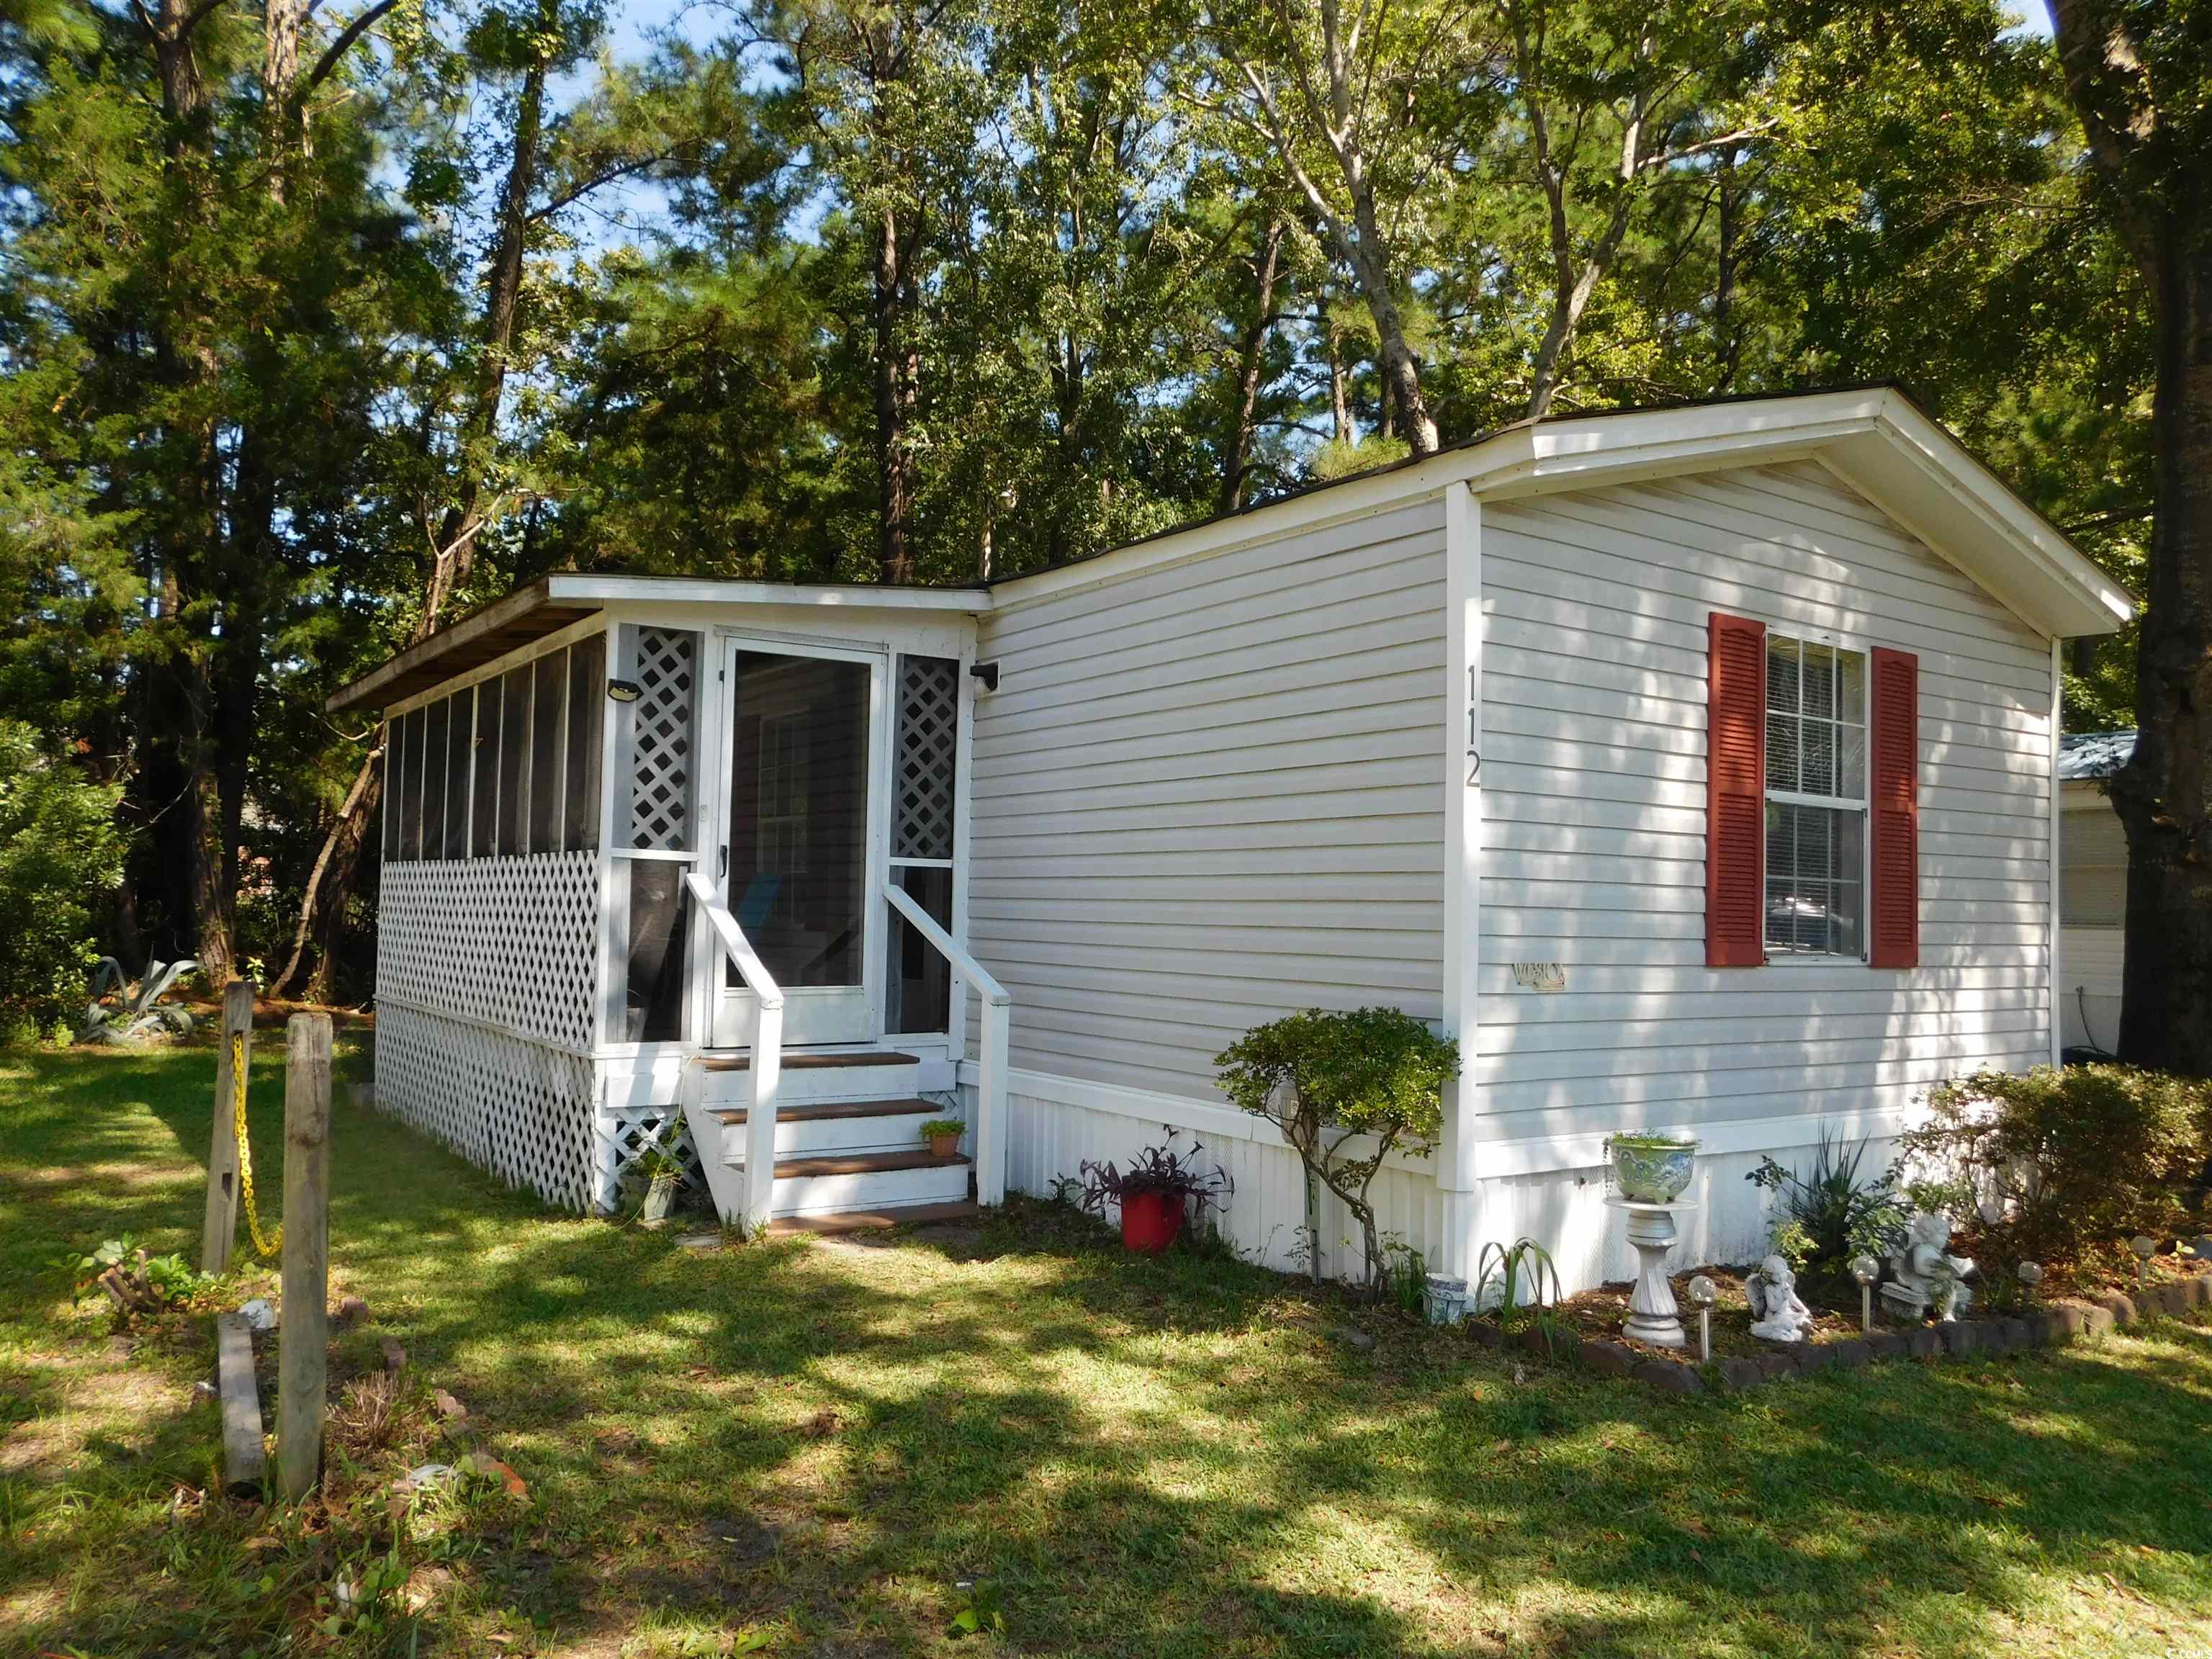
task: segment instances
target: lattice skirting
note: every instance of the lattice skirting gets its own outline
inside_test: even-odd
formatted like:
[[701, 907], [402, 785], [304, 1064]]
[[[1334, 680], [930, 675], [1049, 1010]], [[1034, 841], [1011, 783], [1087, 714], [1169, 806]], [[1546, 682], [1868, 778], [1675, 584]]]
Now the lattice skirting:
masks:
[[676, 1146], [681, 1149], [690, 1191], [703, 1192], [707, 1184], [696, 1150], [681, 1133], [684, 1115], [679, 1103], [623, 1107], [601, 1115], [595, 1176], [597, 1203], [600, 1212], [612, 1213], [631, 1198], [622, 1191], [625, 1172], [648, 1147]]
[[379, 1104], [513, 1185], [525, 1187], [560, 1206], [580, 1211], [593, 1206], [601, 1192], [595, 1066], [587, 1058], [387, 1001], [379, 1010], [375, 1045], [376, 1097]]
[[569, 1050], [589, 1049], [596, 1037], [599, 856], [593, 851], [504, 858], [387, 864], [380, 886], [377, 985], [380, 1002], [459, 1014]]

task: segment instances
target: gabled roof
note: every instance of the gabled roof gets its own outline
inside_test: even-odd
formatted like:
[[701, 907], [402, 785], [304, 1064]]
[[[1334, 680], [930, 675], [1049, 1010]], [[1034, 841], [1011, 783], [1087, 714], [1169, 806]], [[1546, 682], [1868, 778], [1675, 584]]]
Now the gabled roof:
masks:
[[1346, 477], [1057, 567], [959, 589], [767, 583], [565, 574], [544, 577], [409, 648], [331, 696], [332, 712], [385, 706], [561, 629], [619, 599], [665, 598], [745, 605], [921, 608], [981, 612], [1386, 509], [1463, 483], [1480, 499], [1502, 499], [1814, 458], [2045, 635], [2067, 637], [2113, 633], [2135, 614], [2127, 592], [1898, 387], [1881, 386], [1742, 398], [1524, 421], [1466, 441], [1435, 455]]
[[1001, 606], [1076, 586], [1381, 510], [1464, 483], [1481, 499], [1502, 499], [1814, 458], [2046, 636], [2069, 637], [2114, 632], [2135, 613], [2128, 593], [1898, 387], [1881, 386], [1574, 415], [1516, 423], [1421, 459], [1351, 477], [1052, 569], [994, 581], [991, 591]]
[[2137, 733], [2131, 730], [2063, 736], [2057, 774], [2063, 781], [2100, 781], [2114, 776], [2132, 758]]

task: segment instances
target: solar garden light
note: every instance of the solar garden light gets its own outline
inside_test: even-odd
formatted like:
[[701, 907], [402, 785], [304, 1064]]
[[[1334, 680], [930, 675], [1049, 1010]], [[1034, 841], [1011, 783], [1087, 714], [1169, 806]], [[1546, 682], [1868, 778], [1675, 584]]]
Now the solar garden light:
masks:
[[1709, 1277], [1701, 1274], [1692, 1277], [1686, 1287], [1687, 1298], [1698, 1312], [1701, 1363], [1710, 1363], [1712, 1357], [1711, 1337], [1711, 1310], [1717, 1299], [1717, 1286]]
[[2033, 1261], [2023, 1260], [2016, 1267], [2015, 1276], [2023, 1288], [2025, 1299], [2030, 1304], [2033, 1303], [2037, 1286], [2045, 1276], [2042, 1265]]
[[1880, 1264], [1871, 1255], [1861, 1254], [1851, 1258], [1848, 1265], [1862, 1291], [1862, 1329], [1864, 1334], [1871, 1331], [1873, 1286], [1880, 1271]]
[[2148, 1264], [2157, 1249], [2157, 1242], [2147, 1236], [2139, 1235], [2130, 1241], [2129, 1247], [2138, 1260], [2138, 1285], [2140, 1290], [2147, 1285]]

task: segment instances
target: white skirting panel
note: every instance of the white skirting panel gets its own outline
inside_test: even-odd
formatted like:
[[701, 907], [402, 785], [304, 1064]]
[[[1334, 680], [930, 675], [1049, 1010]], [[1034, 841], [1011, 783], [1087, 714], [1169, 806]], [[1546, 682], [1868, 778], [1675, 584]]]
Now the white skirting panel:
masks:
[[[1142, 1148], [1162, 1143], [1170, 1127], [1181, 1127], [1236, 1181], [1236, 1194], [1217, 1220], [1224, 1237], [1246, 1258], [1284, 1272], [1304, 1269], [1304, 1199], [1299, 1161], [1269, 1127], [1220, 1105], [1018, 1072], [1008, 1091], [1008, 1188], [1049, 1197], [1058, 1178], [1076, 1176], [1084, 1160], [1127, 1162]], [[1406, 1160], [1386, 1166], [1372, 1188], [1382, 1230], [1421, 1252], [1431, 1269], [1474, 1273], [1485, 1244], [1533, 1237], [1553, 1255], [1567, 1294], [1632, 1278], [1635, 1266], [1620, 1213], [1605, 1206], [1606, 1174], [1602, 1165], [1489, 1176], [1468, 1194], [1447, 1194], [1419, 1162]], [[1699, 1158], [1690, 1197], [1701, 1206], [1684, 1218], [1673, 1267], [1755, 1262], [1766, 1250], [1775, 1200], [1747, 1179], [1763, 1157], [1760, 1149], [1733, 1148]], [[1334, 1277], [1358, 1279], [1363, 1272], [1357, 1226], [1333, 1200], [1324, 1207], [1321, 1233], [1323, 1270]], [[1814, 1127], [1793, 1120], [1776, 1126], [1778, 1162], [1809, 1173]], [[1859, 1170], [1863, 1182], [1880, 1176], [1896, 1154], [1893, 1135], [1869, 1136]], [[973, 1091], [963, 1088], [963, 1101], [972, 1112]]]
[[[1177, 1144], [1202, 1143], [1205, 1160], [1227, 1171], [1237, 1185], [1215, 1224], [1241, 1255], [1285, 1272], [1304, 1270], [1306, 1221], [1303, 1176], [1298, 1160], [1267, 1126], [1224, 1108], [1140, 1091], [1115, 1091], [1093, 1085], [1075, 1085], [1085, 1104], [1024, 1092], [1017, 1076], [1008, 1091], [1008, 1188], [1035, 1195], [1050, 1196], [1057, 1178], [1077, 1176], [1082, 1162], [1111, 1160], [1126, 1169], [1135, 1153], [1164, 1142], [1170, 1127], [1185, 1129]], [[1375, 1182], [1372, 1194], [1381, 1228], [1440, 1267], [1446, 1231], [1443, 1196], [1425, 1170], [1409, 1164], [1386, 1165]], [[1323, 1272], [1358, 1280], [1364, 1276], [1359, 1229], [1342, 1206], [1330, 1198], [1322, 1207], [1319, 1232]], [[973, 1090], [963, 1089], [963, 1097], [972, 1112]]]
[[[1595, 1167], [1495, 1177], [1482, 1182], [1476, 1206], [1474, 1251], [1485, 1242], [1533, 1237], [1551, 1253], [1567, 1293], [1632, 1279], [1636, 1265], [1620, 1212], [1605, 1206], [1606, 1170]], [[1753, 1150], [1699, 1156], [1692, 1186], [1683, 1196], [1700, 1207], [1679, 1218], [1680, 1240], [1669, 1260], [1670, 1271], [1711, 1264], [1741, 1265], [1756, 1261], [1765, 1253], [1776, 1210], [1775, 1198], [1747, 1179], [1764, 1154]], [[1895, 1157], [1895, 1140], [1869, 1138], [1858, 1170], [1862, 1182], [1879, 1177]], [[1777, 1162], [1809, 1174], [1815, 1152], [1812, 1146], [1796, 1145], [1774, 1150]]]
[[590, 1059], [478, 1024], [389, 1002], [379, 1008], [374, 1056], [377, 1103], [513, 1185], [525, 1187], [560, 1206], [580, 1211], [592, 1206], [600, 1183], [596, 1071]]

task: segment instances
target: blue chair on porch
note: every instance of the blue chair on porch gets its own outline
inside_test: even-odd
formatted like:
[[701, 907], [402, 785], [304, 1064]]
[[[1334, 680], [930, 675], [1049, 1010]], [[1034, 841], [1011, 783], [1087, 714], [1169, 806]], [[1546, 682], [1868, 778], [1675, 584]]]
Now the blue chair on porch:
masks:
[[735, 912], [735, 918], [741, 930], [750, 938], [757, 937], [772, 913], [780, 891], [781, 877], [780, 873], [763, 872], [755, 875], [750, 881]]

